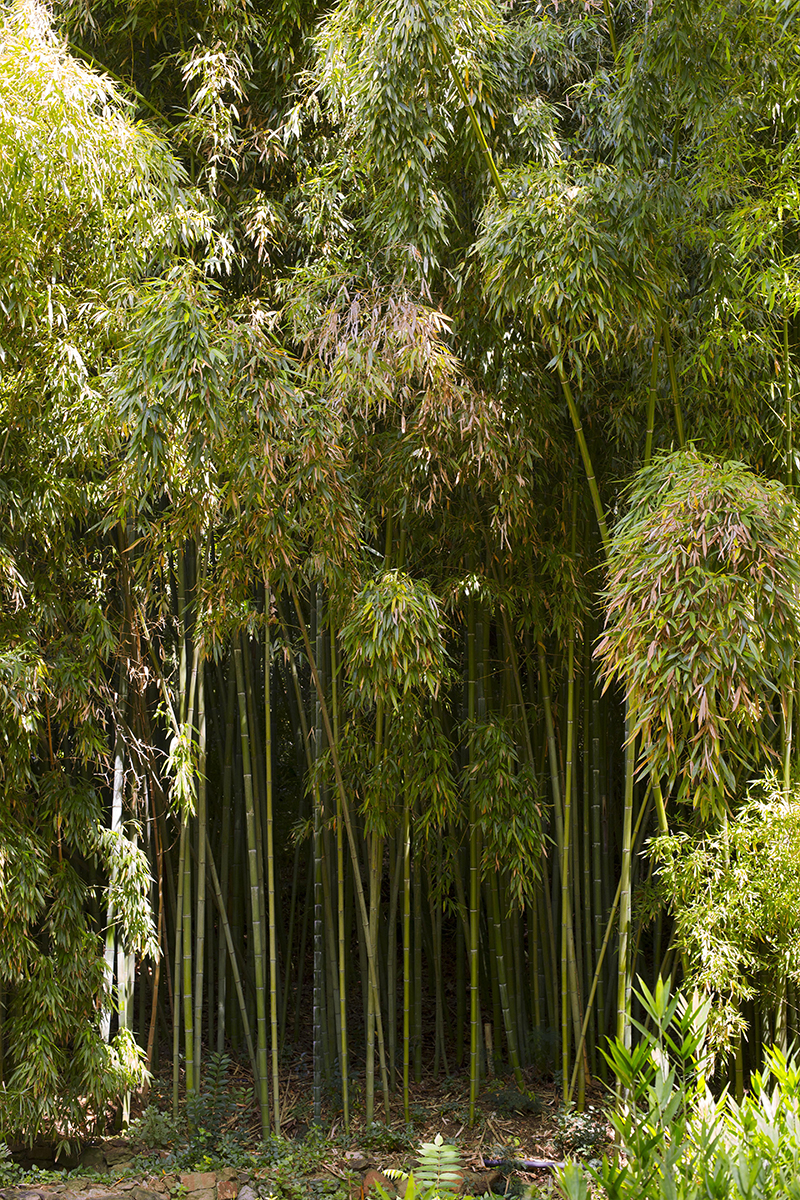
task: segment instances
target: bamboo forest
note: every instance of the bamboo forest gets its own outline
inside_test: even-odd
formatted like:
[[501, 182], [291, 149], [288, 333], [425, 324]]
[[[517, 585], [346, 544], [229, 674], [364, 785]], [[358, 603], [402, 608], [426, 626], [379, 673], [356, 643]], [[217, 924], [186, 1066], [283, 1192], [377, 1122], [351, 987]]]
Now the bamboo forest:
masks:
[[56, 0], [2, 0], [0, 37], [0, 1136], [81, 1139], [163, 1077], [176, 1115], [224, 1055], [246, 1072], [263, 1140], [281, 1135], [285, 1072], [304, 1066], [311, 1122], [407, 1124], [422, 1080], [464, 1078], [470, 1125], [490, 1079], [505, 1079], [523, 1095], [543, 1079], [574, 1112], [616, 1084], [679, 991], [705, 1014], [703, 1085], [741, 1104], [800, 1035], [800, 518], [794, 396], [800, 389], [800, 8], [795, 0]]

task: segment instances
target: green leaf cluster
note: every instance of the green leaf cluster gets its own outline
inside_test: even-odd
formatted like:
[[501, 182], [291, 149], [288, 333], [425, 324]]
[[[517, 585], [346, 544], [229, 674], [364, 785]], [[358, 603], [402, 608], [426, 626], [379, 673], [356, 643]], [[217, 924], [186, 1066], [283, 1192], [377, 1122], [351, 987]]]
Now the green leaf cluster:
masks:
[[759, 755], [769, 756], [768, 707], [791, 671], [800, 635], [800, 526], [795, 501], [780, 483], [761, 478], [741, 463], [712, 461], [693, 450], [660, 457], [639, 472], [627, 489], [628, 511], [615, 527], [608, 562], [605, 631], [596, 651], [606, 680], [621, 680], [634, 721], [633, 734], [641, 738], [641, 768], [677, 786], [677, 795], [707, 817], [722, 812], [725, 797], [735, 793], [739, 772]]

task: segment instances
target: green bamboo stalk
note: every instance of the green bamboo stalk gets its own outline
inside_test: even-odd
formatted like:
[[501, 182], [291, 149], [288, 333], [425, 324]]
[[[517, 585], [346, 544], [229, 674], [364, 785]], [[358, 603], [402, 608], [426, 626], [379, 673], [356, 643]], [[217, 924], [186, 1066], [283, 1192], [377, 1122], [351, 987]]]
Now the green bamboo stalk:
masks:
[[533, 1014], [532, 1021], [534, 1030], [539, 1031], [542, 1026], [539, 969], [539, 937], [537, 903], [537, 898], [535, 893], [533, 900], [529, 903], [527, 911], [529, 984], [533, 1007]]
[[262, 1135], [265, 1141], [269, 1134], [269, 1089], [265, 981], [265, 971], [258, 858], [261, 850], [258, 844], [245, 684], [241, 636], [234, 640], [234, 656], [239, 706], [240, 737], [243, 769], [248, 855], [248, 868], [255, 979], [257, 1033], [257, 1068], [256, 1083], [261, 1119]]
[[[478, 844], [477, 799], [472, 768], [472, 752], [470, 747], [469, 808], [469, 946], [468, 953], [470, 972], [470, 1085], [469, 1118], [470, 1125], [474, 1124], [479, 1086], [480, 1058], [480, 1044], [479, 945], [479, 928], [480, 878]], [[467, 654], [467, 702], [469, 727], [473, 727], [476, 711], [476, 686], [475, 605], [474, 599], [471, 594], [468, 601]]]
[[[601, 812], [601, 779], [600, 698], [595, 688], [592, 695], [592, 789], [591, 808], [592, 852], [593, 922], [595, 972], [600, 958], [603, 935]], [[596, 1048], [597, 1041], [605, 1033], [605, 1009], [604, 988], [601, 983], [598, 997], [597, 1014], [595, 1023], [594, 1058], [597, 1061]], [[604, 1060], [600, 1055], [599, 1062], [601, 1075], [605, 1079]], [[592, 1013], [592, 1004], [587, 1004], [587, 1012]]]
[[273, 1104], [273, 1127], [276, 1136], [280, 1136], [279, 1038], [278, 1031], [278, 968], [276, 938], [275, 860], [274, 849], [273, 818], [272, 735], [270, 611], [271, 596], [269, 583], [265, 576], [265, 646], [264, 650], [265, 696], [265, 785], [266, 809], [267, 865], [270, 978], [270, 1014]]
[[422, 875], [419, 854], [412, 865], [412, 890], [414, 927], [413, 938], [413, 972], [414, 1038], [414, 1078], [416, 1083], [422, 1082], [422, 904]]
[[671, 335], [669, 325], [662, 315], [661, 325], [667, 359], [671, 390], [679, 448], [685, 449], [685, 439], [683, 422]]
[[457, 923], [455, 934], [456, 942], [456, 1032], [455, 1055], [456, 1067], [460, 1069], [464, 1058], [464, 1028], [466, 1021], [466, 944], [462, 933]]
[[172, 1107], [173, 1117], [177, 1120], [179, 1109], [180, 1046], [180, 1012], [181, 990], [182, 932], [183, 893], [187, 835], [185, 814], [181, 814], [179, 851], [174, 954], [174, 989], [172, 1065], [173, 1069], [172, 1090]]
[[[349, 1068], [346, 1012], [346, 958], [344, 872], [344, 836], [340, 796], [337, 791], [336, 804], [336, 822], [338, 951], [340, 1020], [340, 1059], [342, 1082], [343, 1121], [345, 1132], [349, 1132], [350, 1125], [349, 1112]], [[334, 743], [338, 746], [339, 733], [338, 694], [337, 682], [338, 676], [336, 639], [334, 627], [331, 623], [330, 632], [331, 675], [331, 694]]]
[[368, 935], [369, 923], [361, 878], [357, 847], [344, 785], [338, 753], [333, 737], [327, 705], [294, 581], [290, 579], [289, 585], [316, 692], [319, 698], [322, 717], [331, 750], [331, 756], [335, 779], [341, 800], [342, 813], [347, 833], [353, 869], [353, 878], [367, 951], [369, 983], [377, 998], [376, 1016], [379, 1055], [385, 1113], [387, 1121], [390, 1115], [388, 1076], [385, 1059], [382, 1016], [379, 999], [379, 985], [376, 965]]
[[256, 842], [257, 846], [258, 896], [260, 907], [260, 919], [265, 959], [265, 986], [266, 990], [266, 963], [268, 939], [267, 900], [267, 891], [264, 856], [266, 815], [265, 808], [265, 790], [259, 767], [261, 760], [261, 744], [260, 723], [257, 717], [257, 703], [253, 661], [253, 651], [258, 649], [257, 641], [252, 647], [250, 636], [243, 634], [243, 661], [253, 790]]
[[[369, 858], [369, 923], [367, 937], [370, 943], [373, 957], [377, 960], [378, 948], [378, 931], [384, 840], [375, 830], [366, 835]], [[380, 1006], [380, 990], [369, 988], [367, 997], [365, 1088], [365, 1107], [367, 1124], [374, 1120], [375, 1055], [376, 1007]], [[374, 757], [374, 769], [379, 771], [383, 756], [384, 724], [384, 696], [378, 696], [376, 704]], [[386, 524], [384, 561], [385, 570], [390, 567], [393, 536], [393, 514], [389, 512]]]
[[[198, 719], [198, 779], [196, 812], [198, 837], [197, 888], [196, 905], [193, 1040], [194, 1074], [195, 1087], [199, 1092], [201, 1084], [201, 1053], [202, 1011], [205, 955], [207, 802], [206, 760], [207, 750], [205, 670], [200, 662], [197, 693]], [[200, 661], [201, 648], [198, 644], [195, 650], [195, 659]]]
[[[286, 622], [276, 597], [276, 606], [287, 651], [290, 672], [296, 703], [297, 715], [300, 725], [302, 746], [309, 778], [313, 773], [313, 767], [308, 724], [294, 655], [288, 635]], [[301, 978], [304, 960], [304, 948], [307, 929], [308, 903], [304, 908], [300, 953], [298, 957], [298, 978], [297, 993], [298, 1009], [295, 1019], [295, 1032], [299, 1018], [299, 1006], [301, 994]], [[298, 842], [295, 850], [290, 921], [290, 936], [292, 931], [294, 915], [301, 844]], [[283, 1009], [283, 1025], [281, 1031], [281, 1045], [283, 1045], [285, 1031], [286, 1013], [288, 1005], [289, 972], [287, 963]], [[291, 946], [291, 935], [288, 942]]]
[[509, 1059], [518, 1088], [523, 1091], [525, 1084], [518, 1052], [515, 1023], [510, 1010], [506, 965], [501, 924], [499, 892], [496, 872], [491, 872], [489, 880], [489, 892], [494, 932], [495, 956], [503, 1022], [509, 1054]]
[[[523, 1067], [530, 1066], [529, 1040], [528, 1032], [530, 1028], [529, 1005], [524, 979], [524, 943], [523, 924], [519, 910], [515, 908], [512, 915], [512, 919], [508, 926], [508, 935], [507, 946], [512, 958], [513, 968], [513, 989], [515, 1005], [513, 1009], [517, 1025], [517, 1039], [520, 1056]], [[504, 899], [509, 902], [508, 895]]]
[[[604, 936], [598, 956], [593, 980], [588, 999], [581, 1029], [573, 1072], [566, 1098], [568, 1104], [571, 1100], [578, 1074], [579, 1065], [585, 1043], [586, 1034], [594, 1000], [602, 974], [603, 963], [614, 925], [615, 918], [621, 895], [623, 883], [622, 877], [620, 877], [607, 922]], [[633, 834], [634, 840], [638, 833], [648, 807], [649, 789], [642, 801]]]
[[404, 1116], [407, 1125], [410, 1121], [409, 1101], [410, 1043], [411, 1021], [411, 835], [410, 808], [408, 792], [404, 790], [403, 825], [403, 1094]]
[[223, 891], [217, 871], [209, 837], [206, 831], [207, 867], [211, 875], [212, 884], [224, 936], [224, 944], [226, 948], [237, 997], [244, 1035], [254, 1077], [257, 1077], [257, 1062], [237, 958], [235, 952], [233, 935], [229, 921]]
[[[547, 749], [549, 762], [557, 847], [561, 845], [563, 836], [560, 779], [558, 759], [548, 673], [543, 642], [537, 640], [537, 651], [542, 704], [545, 720]], [[551, 907], [549, 886], [545, 873], [542, 892], [544, 897], [548, 922], [551, 980], [552, 978], [552, 1012], [554, 1024], [557, 1024], [556, 1012], [557, 1008], [556, 1000], [558, 975], [555, 952], [555, 944], [551, 922]], [[544, 868], [546, 873], [546, 862]]]
[[[591, 650], [593, 625], [590, 612], [584, 618], [583, 643], [583, 678], [584, 686], [582, 712], [582, 783], [583, 817], [582, 859], [583, 873], [583, 904], [584, 926], [583, 933], [584, 955], [584, 978], [587, 985], [593, 971], [593, 921], [592, 904], [593, 898], [591, 873], [592, 869], [591, 820], [591, 771], [590, 730], [592, 703], [592, 689]], [[591, 1035], [593, 1028], [590, 1023], [590, 1059], [593, 1065], [594, 1044]]]
[[630, 995], [631, 981], [628, 957], [628, 948], [631, 914], [631, 864], [633, 795], [635, 760], [635, 739], [633, 731], [633, 720], [629, 711], [626, 720], [624, 818], [623, 825], [618, 964], [617, 1003], [617, 1037], [628, 1047], [630, 1043]]
[[[226, 707], [226, 732], [223, 765], [221, 859], [220, 893], [223, 898], [228, 897], [229, 876], [231, 853], [231, 817], [233, 798], [233, 775], [236, 695], [233, 663], [230, 662], [228, 672]], [[223, 1054], [225, 1046], [227, 991], [227, 964], [225, 939], [219, 939], [217, 974], [218, 985], [217, 996], [217, 1054]]]
[[592, 461], [571, 387], [565, 373], [563, 366], [559, 358], [558, 363], [558, 371], [564, 395], [567, 403], [580, 451], [600, 533], [604, 550], [607, 555], [610, 547], [610, 539], [605, 516], [599, 492]]
[[403, 869], [403, 832], [401, 819], [401, 828], [399, 834], [394, 840], [396, 847], [392, 846], [389, 856], [390, 868], [390, 899], [388, 921], [388, 939], [387, 972], [389, 1079], [392, 1092], [396, 1091], [397, 1081], [397, 1008], [396, 1004], [397, 982], [397, 927], [400, 887]]
[[561, 976], [562, 982], [561, 1011], [562, 1061], [562, 1077], [565, 1094], [569, 1077], [569, 1050], [570, 1046], [569, 1023], [570, 996], [567, 982], [569, 978], [568, 957], [568, 943], [572, 917], [570, 889], [570, 856], [574, 726], [574, 630], [570, 628], [568, 647], [567, 687], [566, 770], [565, 780], [563, 834], [561, 841]]
[[653, 436], [654, 430], [655, 409], [657, 394], [658, 366], [659, 344], [661, 332], [661, 321], [659, 316], [655, 323], [651, 356], [651, 368], [647, 420], [647, 429], [644, 461], [645, 465], [649, 465], [652, 457]]
[[505, 191], [496, 165], [476, 113], [469, 99], [465, 84], [454, 63], [448, 46], [439, 29], [433, 20], [426, 0], [420, 0], [420, 6], [426, 21], [433, 33], [442, 55], [468, 114], [495, 187], [501, 197], [505, 199]]
[[[437, 1052], [434, 1074], [438, 1074], [438, 1056], [440, 1051], [445, 1073], [449, 1078], [450, 1072], [446, 1044], [443, 999], [444, 988], [442, 973], [442, 904], [435, 904], [432, 889], [429, 888], [428, 896], [433, 940], [433, 961], [436, 986], [436, 1030]], [[440, 832], [437, 838], [437, 877], [441, 879], [443, 871], [442, 836]]]
[[[377, 945], [383, 851], [383, 838], [373, 832], [368, 838], [369, 856], [369, 889], [370, 899], [369, 922], [366, 936], [370, 945], [372, 958], [377, 961]], [[379, 1004], [379, 994], [375, 989], [369, 988], [367, 996], [366, 1058], [365, 1102], [366, 1118], [368, 1124], [374, 1120], [374, 1105], [376, 1008]], [[375, 748], [379, 753], [379, 745]]]
[[182, 933], [183, 965], [184, 1031], [186, 1090], [187, 1095], [197, 1090], [197, 1081], [195, 1073], [194, 1052], [194, 1027], [192, 936], [192, 917], [191, 856], [186, 852], [184, 859]]
[[[324, 982], [323, 973], [324, 963], [323, 888], [322, 865], [323, 844], [322, 839], [323, 804], [320, 789], [315, 781], [314, 790], [313, 847], [314, 863], [313, 869], [314, 885], [313, 966], [312, 1034], [313, 1074], [313, 1108], [315, 1124], [321, 1124], [323, 1069], [325, 1055], [324, 1032]], [[322, 633], [322, 622], [320, 609], [321, 588], [318, 584], [312, 615], [314, 622], [317, 662], [321, 662]], [[321, 687], [316, 703], [315, 714], [314, 756], [317, 762], [322, 754]]]

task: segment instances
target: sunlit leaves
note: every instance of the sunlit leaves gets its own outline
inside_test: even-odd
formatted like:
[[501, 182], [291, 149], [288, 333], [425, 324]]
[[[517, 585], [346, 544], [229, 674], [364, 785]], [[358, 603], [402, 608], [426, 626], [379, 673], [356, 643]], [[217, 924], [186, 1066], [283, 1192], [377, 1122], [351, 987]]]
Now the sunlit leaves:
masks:
[[679, 833], [656, 838], [650, 845], [659, 867], [659, 891], [673, 913], [676, 940], [691, 966], [691, 983], [712, 999], [711, 1030], [716, 1048], [727, 1050], [743, 1025], [740, 1005], [757, 991], [763, 997], [770, 989], [779, 994], [787, 974], [796, 979], [800, 968], [797, 950], [800, 931], [800, 878], [797, 867], [800, 850], [800, 807], [795, 793], [783, 794], [773, 773], [751, 788], [747, 802], [720, 827], [694, 835]]
[[493, 197], [487, 206], [478, 249], [485, 266], [486, 291], [500, 319], [509, 313], [522, 320], [550, 354], [571, 354], [570, 363], [580, 372], [582, 357], [593, 351], [605, 353], [650, 322], [664, 281], [654, 244], [655, 214], [647, 200], [654, 181], [631, 179], [603, 165], [585, 167], [564, 164], [548, 169], [524, 168], [505, 176], [507, 199]]
[[767, 750], [769, 706], [790, 673], [800, 636], [800, 531], [796, 506], [780, 484], [762, 479], [740, 463], [714, 463], [691, 451], [662, 457], [636, 475], [628, 493], [629, 509], [614, 531], [608, 565], [606, 630], [597, 650], [607, 681], [618, 677], [625, 687], [636, 734], [642, 737], [642, 766], [678, 785], [678, 794], [708, 815], [720, 811], [724, 796], [735, 792], [738, 769], [751, 766]]
[[[34, 0], [22, 0], [3, 16], [0, 37], [0, 222], [1, 307], [7, 321], [2, 349], [18, 354], [13, 335], [40, 325], [63, 332], [72, 317], [79, 278], [83, 286], [82, 303], [96, 297], [91, 293], [132, 266], [141, 266], [161, 254], [171, 220], [170, 202], [189, 208], [182, 172], [157, 136], [133, 122], [110, 82], [85, 68], [64, 52], [52, 33], [46, 13]], [[200, 225], [189, 236], [195, 241]]]
[[[441, 252], [450, 240], [456, 205], [447, 156], [459, 142], [460, 158], [468, 157], [475, 142], [433, 31], [420, 8], [411, 0], [387, 0], [365, 7], [357, 0], [349, 0], [334, 10], [319, 35], [319, 84], [356, 157], [374, 175], [376, 190], [367, 220], [373, 232], [413, 274], [428, 279], [436, 269]], [[497, 9], [487, 0], [479, 0], [467, 6], [433, 5], [433, 18], [452, 52], [456, 69], [465, 80], [472, 102], [488, 134], [496, 118], [499, 99], [507, 89], [500, 52], [507, 35]]]
[[446, 671], [446, 656], [440, 612], [436, 598], [424, 582], [414, 580], [402, 571], [389, 571], [367, 582], [355, 600], [352, 611], [342, 630], [342, 641], [347, 657], [349, 674], [354, 695], [361, 703], [375, 704], [380, 698], [395, 710], [407, 693], [415, 691], [437, 695]]

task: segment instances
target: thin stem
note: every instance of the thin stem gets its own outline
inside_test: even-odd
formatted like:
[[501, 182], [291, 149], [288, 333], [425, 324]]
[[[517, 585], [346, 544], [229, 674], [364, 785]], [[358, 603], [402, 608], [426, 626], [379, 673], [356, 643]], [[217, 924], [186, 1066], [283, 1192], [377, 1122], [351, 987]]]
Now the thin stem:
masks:
[[592, 461], [571, 387], [564, 371], [563, 365], [559, 358], [557, 366], [562, 388], [569, 410], [584, 466], [586, 475], [604, 550], [608, 554], [610, 547], [610, 540], [605, 516], [599, 492]]
[[265, 578], [265, 660], [264, 664], [265, 708], [265, 781], [269, 942], [270, 976], [270, 1011], [274, 1133], [280, 1137], [280, 1095], [278, 1061], [279, 1044], [277, 999], [278, 987], [278, 973], [276, 933], [275, 863], [273, 827], [272, 728], [271, 693], [270, 592], [269, 583]]
[[[585, 1012], [572, 1075], [566, 1099], [567, 1104], [571, 1100], [574, 1090], [595, 995], [601, 975], [606, 952], [614, 925], [614, 921], [622, 890], [622, 878], [620, 878], [608, 918], [604, 937], [598, 958]], [[638, 815], [635, 828], [633, 832], [634, 841], [648, 807], [649, 791], [645, 795]]]

